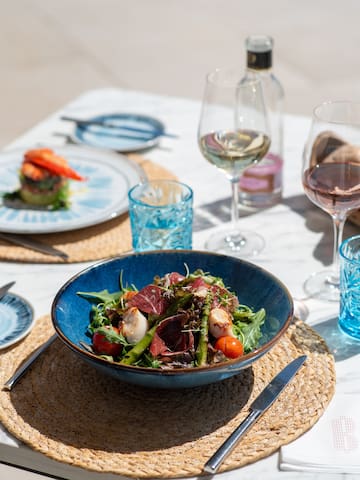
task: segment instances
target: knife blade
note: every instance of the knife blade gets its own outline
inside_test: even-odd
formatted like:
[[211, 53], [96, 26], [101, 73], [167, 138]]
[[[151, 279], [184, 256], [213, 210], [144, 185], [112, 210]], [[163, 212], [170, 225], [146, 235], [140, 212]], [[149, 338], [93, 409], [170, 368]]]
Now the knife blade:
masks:
[[0, 301], [3, 298], [10, 289], [15, 283], [15, 281], [13, 281], [6, 284], [0, 288]]
[[0, 238], [11, 243], [25, 247], [42, 253], [48, 255], [57, 256], [65, 260], [68, 260], [68, 255], [64, 252], [58, 249], [23, 235], [14, 234], [8, 233], [0, 233]]
[[267, 410], [275, 401], [286, 386], [293, 378], [305, 361], [308, 356], [304, 355], [298, 357], [286, 366], [281, 372], [277, 374], [252, 403], [250, 406], [250, 413], [234, 431], [230, 435], [213, 455], [205, 464], [203, 468], [204, 472], [212, 474], [216, 473], [222, 463], [235, 447], [239, 441], [244, 435]]

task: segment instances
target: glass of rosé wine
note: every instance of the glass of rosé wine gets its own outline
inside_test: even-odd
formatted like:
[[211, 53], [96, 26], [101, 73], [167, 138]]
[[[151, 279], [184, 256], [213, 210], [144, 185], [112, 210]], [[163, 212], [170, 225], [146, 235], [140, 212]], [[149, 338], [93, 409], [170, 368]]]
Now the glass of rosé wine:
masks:
[[212, 235], [205, 244], [206, 248], [210, 250], [240, 257], [247, 257], [255, 255], [261, 251], [265, 244], [263, 237], [257, 232], [243, 232], [238, 228], [239, 204], [239, 181], [245, 169], [260, 162], [268, 151], [270, 144], [268, 120], [260, 80], [256, 79], [245, 82], [239, 82], [242, 76], [241, 72], [235, 69], [217, 69], [207, 75], [198, 130], [198, 142], [200, 150], [207, 161], [223, 173], [230, 180], [232, 194], [231, 213], [231, 226]]
[[303, 158], [302, 181], [305, 193], [312, 202], [330, 215], [333, 221], [334, 238], [332, 267], [327, 270], [314, 273], [305, 281], [304, 288], [307, 294], [312, 297], [330, 301], [339, 301], [339, 247], [342, 241], [344, 225], [349, 214], [360, 207], [360, 103], [348, 101], [329, 101], [318, 106], [314, 109], [311, 127], [304, 151]]

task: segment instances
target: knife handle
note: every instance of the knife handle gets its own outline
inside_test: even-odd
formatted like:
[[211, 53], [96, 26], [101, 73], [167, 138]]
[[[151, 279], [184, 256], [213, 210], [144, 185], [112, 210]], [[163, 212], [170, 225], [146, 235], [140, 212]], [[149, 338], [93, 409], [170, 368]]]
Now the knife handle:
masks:
[[203, 470], [207, 473], [213, 474], [217, 472], [218, 469], [222, 463], [235, 447], [241, 438], [246, 432], [256, 421], [260, 417], [263, 412], [260, 410], [252, 410], [239, 426], [238, 426], [218, 449], [208, 461], [204, 464]]
[[4, 389], [10, 391], [20, 379], [26, 373], [29, 368], [40, 355], [43, 352], [54, 342], [57, 337], [57, 334], [54, 334], [32, 354], [30, 356], [21, 366], [15, 373], [12, 377], [8, 379], [4, 385]]

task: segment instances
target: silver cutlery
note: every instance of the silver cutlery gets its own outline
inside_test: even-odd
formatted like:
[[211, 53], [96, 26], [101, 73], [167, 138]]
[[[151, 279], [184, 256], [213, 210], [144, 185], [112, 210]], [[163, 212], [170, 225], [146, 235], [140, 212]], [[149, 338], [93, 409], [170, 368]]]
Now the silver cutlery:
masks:
[[0, 289], [0, 301], [3, 298], [10, 289], [15, 283], [15, 281], [12, 281], [7, 284], [3, 285]]
[[[61, 116], [61, 120], [73, 122], [79, 126], [99, 126], [111, 129], [121, 130], [136, 133], [144, 134], [148, 135], [142, 139], [148, 140], [149, 136], [153, 136], [154, 133], [158, 136], [163, 136], [171, 138], [177, 138], [177, 135], [165, 132], [162, 130], [152, 130], [135, 127], [128, 126], [115, 123], [111, 123], [111, 121], [105, 120], [91, 120], [79, 119], [67, 116]], [[141, 139], [137, 136], [133, 136], [128, 138]]]
[[53, 334], [48, 340], [32, 353], [28, 359], [19, 367], [12, 377], [7, 380], [4, 385], [4, 389], [10, 391], [23, 376], [27, 372], [29, 368], [42, 353], [54, 342], [58, 335]]
[[15, 234], [7, 233], [0, 233], [0, 238], [11, 243], [25, 247], [42, 253], [48, 255], [61, 257], [64, 261], [68, 259], [68, 255], [64, 252], [58, 249], [51, 246], [45, 244], [39, 241], [24, 235]]
[[222, 463], [235, 447], [239, 441], [245, 434], [274, 402], [286, 386], [293, 378], [305, 361], [308, 356], [304, 355], [297, 358], [290, 363], [278, 374], [271, 381], [253, 402], [250, 406], [250, 412], [240, 425], [236, 428], [215, 453], [205, 464], [203, 468], [204, 472], [212, 474], [216, 473]]

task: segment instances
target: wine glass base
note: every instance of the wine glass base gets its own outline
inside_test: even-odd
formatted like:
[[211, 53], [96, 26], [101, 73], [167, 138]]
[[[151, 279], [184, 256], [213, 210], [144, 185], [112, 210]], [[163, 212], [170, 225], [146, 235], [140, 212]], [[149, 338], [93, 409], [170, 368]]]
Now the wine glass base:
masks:
[[305, 281], [304, 286], [305, 291], [309, 297], [318, 299], [322, 300], [338, 302], [340, 299], [340, 292], [339, 285], [331, 281], [331, 275], [334, 275], [334, 272], [330, 270], [324, 270], [326, 271], [317, 272], [313, 274]]
[[207, 241], [205, 244], [207, 250], [238, 257], [253, 257], [259, 254], [265, 246], [265, 241], [260, 235], [254, 232], [234, 232], [234, 230], [223, 231], [213, 234]]

